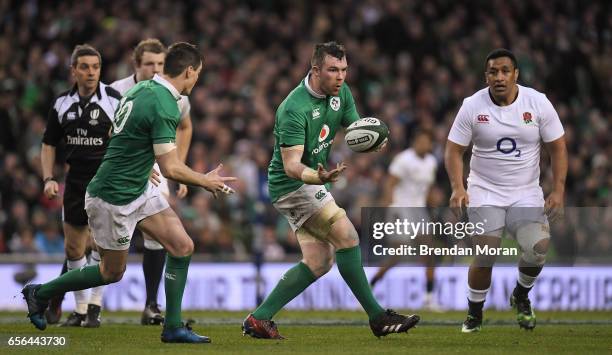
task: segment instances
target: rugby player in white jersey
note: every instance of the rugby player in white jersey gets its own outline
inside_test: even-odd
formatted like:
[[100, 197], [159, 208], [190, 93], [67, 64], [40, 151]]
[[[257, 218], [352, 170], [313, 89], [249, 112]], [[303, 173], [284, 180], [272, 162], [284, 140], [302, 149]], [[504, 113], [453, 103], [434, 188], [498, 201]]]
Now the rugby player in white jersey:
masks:
[[[143, 270], [146, 288], [146, 297], [145, 306], [141, 318], [141, 324], [148, 325], [161, 324], [164, 319], [157, 303], [157, 296], [162, 273], [164, 268], [166, 253], [163, 246], [143, 232], [144, 241], [143, 262]], [[140, 81], [152, 79], [155, 74], [161, 74], [165, 62], [166, 48], [158, 39], [147, 39], [140, 42], [135, 48], [132, 55], [135, 69], [135, 73], [123, 79], [114, 82], [110, 85], [122, 95], [123, 95]], [[185, 163], [192, 135], [192, 125], [190, 115], [190, 105], [187, 96], [182, 95], [178, 103], [181, 119], [176, 134], [178, 157]], [[168, 181], [159, 173], [159, 166], [155, 162], [154, 169], [155, 178], [159, 181], [159, 187], [163, 196], [168, 200], [170, 195]], [[188, 193], [186, 185], [178, 184], [177, 197], [182, 199]]]
[[[488, 86], [465, 99], [456, 117], [449, 134], [445, 154], [445, 164], [452, 188], [450, 206], [459, 210], [466, 206], [470, 222], [484, 223], [484, 234], [471, 237], [475, 245], [500, 246], [502, 234], [512, 236], [517, 240], [522, 252], [518, 265], [518, 281], [509, 301], [517, 312], [517, 318], [520, 328], [533, 329], [536, 324], [535, 314], [531, 306], [528, 294], [544, 264], [550, 238], [548, 222], [561, 214], [564, 203], [564, 192], [567, 169], [567, 153], [563, 128], [557, 113], [545, 95], [531, 88], [517, 85], [519, 73], [515, 57], [511, 51], [497, 48], [486, 57], [485, 77]], [[463, 333], [480, 331], [482, 323], [482, 309], [491, 281], [493, 256], [480, 255], [475, 257], [470, 267], [468, 277], [468, 316], [462, 327]], [[552, 190], [545, 200], [539, 182], [541, 141], [549, 154], [552, 167], [553, 183]], [[466, 192], [463, 182], [463, 154], [471, 142], [473, 146]]]
[[[389, 174], [385, 184], [382, 205], [391, 207], [391, 223], [397, 218], [407, 219], [414, 222], [419, 222], [423, 220], [428, 223], [431, 219], [426, 209], [429, 192], [435, 181], [438, 162], [431, 152], [432, 148], [432, 137], [430, 132], [418, 129], [413, 136], [411, 147], [402, 151], [394, 157], [389, 167]], [[434, 282], [434, 257], [423, 257], [423, 261], [426, 266], [426, 292], [424, 308], [435, 311], [440, 309], [433, 296]], [[373, 287], [382, 279], [388, 270], [399, 263], [400, 257], [388, 257], [378, 270], [370, 282]]]

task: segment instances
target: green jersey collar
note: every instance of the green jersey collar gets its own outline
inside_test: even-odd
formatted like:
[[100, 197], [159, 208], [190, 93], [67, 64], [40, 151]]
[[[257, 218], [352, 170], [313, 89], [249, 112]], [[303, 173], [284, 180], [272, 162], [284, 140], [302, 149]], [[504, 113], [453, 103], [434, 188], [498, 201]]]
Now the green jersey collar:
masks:
[[311, 95], [316, 98], [322, 99], [326, 98], [326, 95], [317, 93], [310, 87], [309, 83], [309, 79], [311, 72], [308, 72], [308, 73], [304, 79], [304, 84], [306, 89], [309, 93]]
[[177, 101], [181, 98], [181, 96], [177, 89], [169, 82], [162, 77], [156, 74], [155, 74], [152, 80], [167, 88], [173, 96]]

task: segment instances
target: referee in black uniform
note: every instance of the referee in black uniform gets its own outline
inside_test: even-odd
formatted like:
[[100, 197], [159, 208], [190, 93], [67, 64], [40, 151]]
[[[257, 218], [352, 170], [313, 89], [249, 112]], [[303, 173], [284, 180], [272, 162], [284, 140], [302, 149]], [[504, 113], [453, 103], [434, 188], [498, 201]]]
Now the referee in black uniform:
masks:
[[[114, 114], [121, 98], [120, 94], [112, 88], [100, 82], [101, 56], [97, 50], [88, 44], [75, 46], [71, 56], [71, 71], [75, 84], [72, 89], [59, 95], [50, 110], [42, 144], [41, 160], [44, 183], [44, 193], [49, 198], [56, 198], [59, 192], [59, 186], [53, 174], [57, 146], [62, 143], [65, 147], [66, 163], [70, 166], [66, 177], [63, 204], [63, 226], [65, 238], [65, 250], [68, 270], [77, 269], [88, 264], [85, 255], [87, 245], [92, 245], [87, 215], [84, 209], [84, 200], [86, 187], [95, 174], [105, 153]], [[69, 326], [100, 327], [99, 317], [102, 295], [102, 287], [90, 290], [74, 291], [76, 309], [62, 325]], [[55, 309], [49, 309], [46, 314], [48, 323], [57, 323], [61, 314], [61, 298], [55, 302]], [[100, 257], [94, 247], [88, 265], [99, 263]]]

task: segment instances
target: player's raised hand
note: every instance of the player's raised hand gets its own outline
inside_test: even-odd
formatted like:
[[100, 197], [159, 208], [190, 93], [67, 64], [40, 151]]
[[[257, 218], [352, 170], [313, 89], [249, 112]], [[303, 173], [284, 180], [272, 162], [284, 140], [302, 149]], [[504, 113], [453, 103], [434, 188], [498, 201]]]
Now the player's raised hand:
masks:
[[226, 194], [230, 194], [235, 193], [233, 189], [225, 184], [227, 182], [235, 181], [238, 179], [235, 177], [228, 177], [220, 176], [219, 173], [223, 166], [223, 164], [219, 164], [215, 169], [205, 174], [207, 180], [203, 187], [208, 191], [212, 193], [215, 198], [217, 198], [219, 192]]
[[557, 191], [552, 191], [546, 199], [545, 201], [544, 210], [545, 213], [549, 218], [551, 222], [563, 217], [564, 213], [564, 201], [563, 192]]
[[160, 174], [156, 169], [152, 169], [151, 173], [149, 177], [149, 181], [154, 185], [158, 187], [161, 181]]
[[45, 182], [44, 187], [44, 192], [45, 196], [49, 199], [53, 199], [57, 197], [59, 191], [59, 187], [58, 183], [54, 180], [49, 180]]
[[457, 218], [461, 218], [464, 212], [464, 208], [469, 205], [469, 196], [466, 190], [462, 188], [462, 189], [453, 190], [449, 202], [450, 207]]
[[188, 193], [188, 189], [186, 185], [184, 184], [180, 184], [179, 182], [177, 192], [177, 197], [180, 199], [184, 198], [187, 194]]
[[327, 171], [320, 162], [318, 165], [317, 172], [320, 180], [324, 183], [337, 181], [340, 175], [347, 167], [345, 163], [341, 162], [337, 164], [335, 169]]

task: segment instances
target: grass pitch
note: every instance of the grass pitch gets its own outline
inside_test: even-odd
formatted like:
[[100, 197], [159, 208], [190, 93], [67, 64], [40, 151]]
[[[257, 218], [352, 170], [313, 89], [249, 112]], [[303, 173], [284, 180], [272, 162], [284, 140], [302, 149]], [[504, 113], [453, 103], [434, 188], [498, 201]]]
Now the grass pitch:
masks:
[[[139, 312], [102, 312], [103, 326], [98, 329], [73, 328], [69, 329], [50, 326], [43, 332], [35, 330], [25, 317], [25, 312], [0, 312], [0, 354], [189, 354], [193, 353], [228, 354], [354, 354], [404, 353], [425, 354], [506, 354], [510, 353], [533, 354], [612, 354], [612, 312], [537, 312], [538, 324], [535, 330], [529, 332], [519, 329], [513, 313], [487, 310], [485, 314], [485, 322], [482, 333], [460, 334], [460, 325], [464, 318], [464, 312], [450, 312], [440, 313], [418, 312], [422, 318], [420, 325], [406, 334], [395, 334], [379, 339], [372, 335], [364, 313], [345, 311], [315, 311], [309, 312], [283, 311], [276, 318], [281, 333], [289, 339], [283, 341], [261, 340], [241, 336], [240, 324], [247, 312], [184, 312], [184, 317], [196, 320], [194, 328], [198, 333], [211, 337], [213, 343], [204, 345], [178, 344], [162, 344], [159, 339], [161, 327], [151, 326], [139, 326]], [[8, 346], [5, 341], [11, 336], [43, 336], [66, 336], [69, 344], [60, 347]]]

